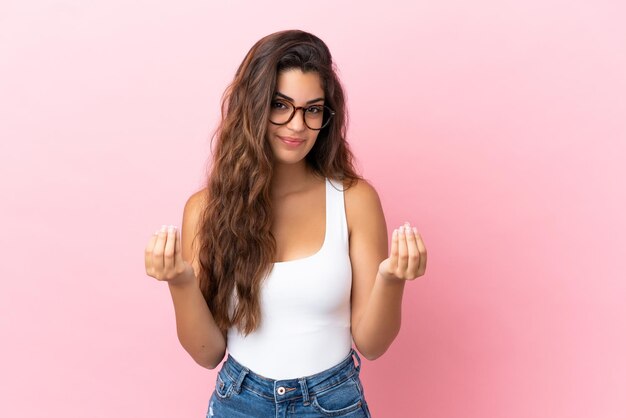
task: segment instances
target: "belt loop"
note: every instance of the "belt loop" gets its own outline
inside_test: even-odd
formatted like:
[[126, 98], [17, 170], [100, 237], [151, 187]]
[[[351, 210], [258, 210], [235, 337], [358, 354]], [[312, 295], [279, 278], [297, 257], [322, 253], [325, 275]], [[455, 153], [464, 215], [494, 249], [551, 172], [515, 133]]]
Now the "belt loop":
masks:
[[235, 390], [235, 392], [239, 394], [241, 390], [241, 385], [246, 376], [249, 372], [250, 371], [248, 368], [244, 367], [240, 373], [237, 380], [233, 386], [233, 390]]
[[356, 367], [356, 370], [359, 371], [360, 371], [361, 365], [361, 360], [357, 352], [354, 348], [351, 348], [351, 350], [352, 354], [356, 357], [358, 364]]
[[299, 379], [299, 381], [303, 395], [303, 404], [304, 406], [308, 406], [310, 404], [309, 400], [309, 396], [308, 389], [306, 382], [306, 378], [303, 377]]

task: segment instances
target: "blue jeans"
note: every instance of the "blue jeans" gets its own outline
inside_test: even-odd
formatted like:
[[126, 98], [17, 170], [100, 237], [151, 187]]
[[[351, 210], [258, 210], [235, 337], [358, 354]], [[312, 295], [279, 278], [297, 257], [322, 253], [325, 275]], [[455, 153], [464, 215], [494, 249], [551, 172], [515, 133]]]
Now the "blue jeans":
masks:
[[[302, 418], [327, 417], [372, 418], [365, 400], [363, 387], [359, 377], [361, 361], [356, 351], [352, 347], [350, 354], [338, 364], [326, 370], [310, 376], [284, 380], [275, 380], [256, 374], [239, 363], [229, 354], [217, 375], [216, 386], [210, 399], [206, 418], [249, 418], [253, 417], [268, 418], [278, 418], [295, 417]], [[354, 365], [353, 354], [356, 358], [358, 365]]]

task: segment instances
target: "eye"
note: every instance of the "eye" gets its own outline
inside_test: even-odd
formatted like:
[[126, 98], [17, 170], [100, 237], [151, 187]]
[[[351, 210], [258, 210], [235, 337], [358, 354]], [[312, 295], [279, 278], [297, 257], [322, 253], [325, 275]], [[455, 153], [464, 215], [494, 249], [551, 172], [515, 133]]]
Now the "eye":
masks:
[[272, 101], [271, 104], [271, 108], [274, 109], [279, 110], [283, 110], [288, 109], [288, 106], [284, 103], [280, 101]]
[[307, 108], [307, 112], [314, 114], [323, 113], [324, 109], [324, 107], [320, 105], [315, 105]]

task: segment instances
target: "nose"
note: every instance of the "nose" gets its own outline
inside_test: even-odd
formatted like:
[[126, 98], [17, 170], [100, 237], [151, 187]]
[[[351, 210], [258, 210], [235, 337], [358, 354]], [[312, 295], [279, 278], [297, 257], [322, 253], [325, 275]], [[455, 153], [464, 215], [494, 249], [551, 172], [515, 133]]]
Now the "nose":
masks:
[[[292, 130], [298, 132], [303, 130], [307, 127], [304, 121], [304, 109], [302, 108], [296, 108], [295, 113], [290, 121], [288, 122], [287, 127]], [[297, 114], [301, 111], [301, 115]]]

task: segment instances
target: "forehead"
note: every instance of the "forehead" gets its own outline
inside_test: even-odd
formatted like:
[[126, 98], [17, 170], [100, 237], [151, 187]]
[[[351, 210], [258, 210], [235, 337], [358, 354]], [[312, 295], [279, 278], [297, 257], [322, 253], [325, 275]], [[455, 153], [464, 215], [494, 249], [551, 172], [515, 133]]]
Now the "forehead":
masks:
[[322, 86], [321, 80], [317, 72], [307, 72], [305, 73], [298, 69], [292, 69], [278, 73], [277, 80], [276, 91], [293, 98], [296, 103], [304, 103], [315, 98], [324, 97], [324, 92]]

